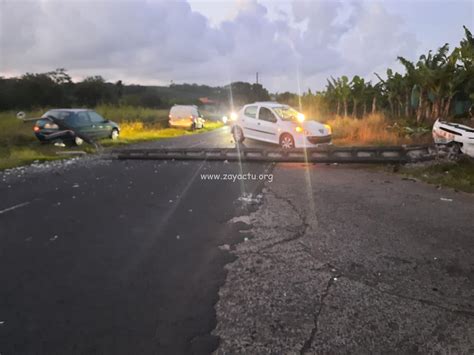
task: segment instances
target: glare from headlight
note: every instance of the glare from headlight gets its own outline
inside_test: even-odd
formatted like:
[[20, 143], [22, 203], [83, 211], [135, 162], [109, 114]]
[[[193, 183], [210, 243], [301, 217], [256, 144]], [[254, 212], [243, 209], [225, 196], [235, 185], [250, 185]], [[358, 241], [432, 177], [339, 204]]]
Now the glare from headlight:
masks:
[[305, 118], [305, 115], [301, 113], [299, 113], [298, 112], [297, 117], [298, 122], [302, 122], [300, 123], [304, 122]]
[[226, 116], [224, 116], [223, 115], [222, 120], [224, 124], [227, 123], [228, 119], [228, 117]]
[[324, 124], [324, 126], [328, 132], [328, 134], [332, 134], [332, 129], [330, 125]]
[[230, 115], [230, 119], [233, 121], [237, 120], [238, 115], [236, 114], [238, 113], [232, 112]]

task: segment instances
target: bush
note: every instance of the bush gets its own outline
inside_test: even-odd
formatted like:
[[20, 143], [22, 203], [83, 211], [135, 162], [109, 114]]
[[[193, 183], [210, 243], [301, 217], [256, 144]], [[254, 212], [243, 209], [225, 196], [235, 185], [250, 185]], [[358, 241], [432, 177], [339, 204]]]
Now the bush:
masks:
[[431, 142], [431, 136], [424, 130], [425, 134], [411, 135], [408, 130], [394, 130], [391, 121], [386, 118], [383, 114], [377, 113], [375, 114], [370, 114], [361, 119], [357, 119], [350, 117], [335, 116], [337, 117], [330, 119], [325, 122], [332, 127], [333, 135], [333, 143], [337, 145], [386, 145], [417, 144]]

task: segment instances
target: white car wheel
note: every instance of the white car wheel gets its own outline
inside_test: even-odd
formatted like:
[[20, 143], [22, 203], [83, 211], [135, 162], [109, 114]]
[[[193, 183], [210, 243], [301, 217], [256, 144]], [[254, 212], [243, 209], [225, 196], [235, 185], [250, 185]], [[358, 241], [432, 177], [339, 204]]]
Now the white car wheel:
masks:
[[280, 144], [281, 148], [286, 149], [290, 149], [295, 147], [295, 145], [293, 137], [289, 134], [283, 134], [280, 139]]
[[119, 131], [117, 129], [113, 129], [111, 133], [111, 139], [113, 140], [117, 140], [119, 137]]
[[77, 136], [74, 139], [74, 141], [75, 145], [79, 146], [83, 144], [84, 140], [83, 142], [83, 139]]
[[241, 143], [245, 139], [243, 133], [242, 129], [240, 127], [236, 126], [235, 128], [234, 126], [233, 133], [234, 141], [237, 143]]

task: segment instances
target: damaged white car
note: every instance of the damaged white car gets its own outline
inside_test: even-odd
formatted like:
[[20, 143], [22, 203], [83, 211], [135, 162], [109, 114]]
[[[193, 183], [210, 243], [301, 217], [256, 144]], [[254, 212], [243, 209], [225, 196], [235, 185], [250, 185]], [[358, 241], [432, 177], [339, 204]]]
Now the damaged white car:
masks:
[[438, 119], [433, 126], [432, 133], [435, 144], [439, 149], [447, 152], [449, 157], [455, 157], [463, 153], [474, 158], [474, 128], [469, 127], [461, 124], [442, 121]]

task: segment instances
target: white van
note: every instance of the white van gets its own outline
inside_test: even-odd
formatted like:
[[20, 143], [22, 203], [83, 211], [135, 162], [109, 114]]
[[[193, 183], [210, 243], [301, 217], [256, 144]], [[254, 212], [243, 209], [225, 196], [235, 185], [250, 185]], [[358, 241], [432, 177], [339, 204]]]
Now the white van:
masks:
[[197, 106], [193, 105], [174, 105], [171, 109], [169, 115], [169, 123], [170, 127], [176, 127], [193, 129], [200, 129], [204, 127], [204, 120], [202, 115], [198, 110]]

